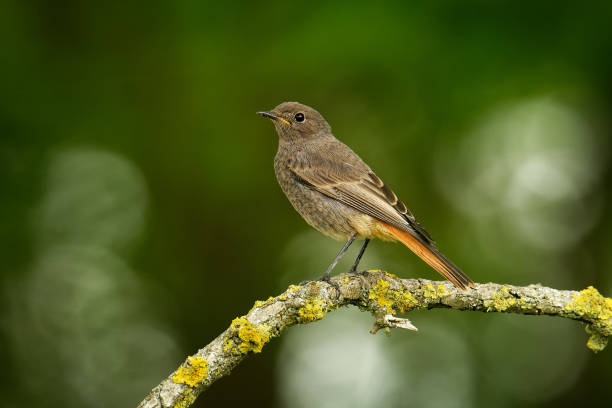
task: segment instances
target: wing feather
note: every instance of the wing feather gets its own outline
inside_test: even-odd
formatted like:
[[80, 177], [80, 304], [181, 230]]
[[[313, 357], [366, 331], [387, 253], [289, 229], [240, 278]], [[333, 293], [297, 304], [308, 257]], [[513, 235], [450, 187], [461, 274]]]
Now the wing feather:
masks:
[[[362, 212], [411, 234], [425, 243], [434, 244], [433, 238], [416, 220], [412, 214], [392, 190], [349, 148], [335, 139], [333, 142], [320, 144], [317, 149], [305, 149], [296, 153], [289, 164], [291, 171], [298, 177], [320, 192]], [[325, 158], [317, 151], [321, 149], [325, 149]]]

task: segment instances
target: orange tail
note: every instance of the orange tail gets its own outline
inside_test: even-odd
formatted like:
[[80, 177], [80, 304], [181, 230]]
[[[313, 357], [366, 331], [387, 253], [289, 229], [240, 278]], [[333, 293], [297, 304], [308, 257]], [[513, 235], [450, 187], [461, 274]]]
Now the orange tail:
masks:
[[466, 274], [443, 255], [432, 245], [423, 243], [408, 232], [406, 232], [395, 227], [379, 221], [395, 238], [401, 242], [435, 270], [446, 278], [459, 288], [464, 289], [467, 287], [474, 287], [474, 283]]

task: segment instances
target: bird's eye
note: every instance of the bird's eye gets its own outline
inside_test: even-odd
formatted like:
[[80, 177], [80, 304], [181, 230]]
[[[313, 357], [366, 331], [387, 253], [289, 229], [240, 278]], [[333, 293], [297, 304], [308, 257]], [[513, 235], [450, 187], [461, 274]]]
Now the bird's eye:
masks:
[[298, 122], [302, 122], [306, 119], [305, 118], [303, 113], [299, 113], [295, 114], [295, 120]]

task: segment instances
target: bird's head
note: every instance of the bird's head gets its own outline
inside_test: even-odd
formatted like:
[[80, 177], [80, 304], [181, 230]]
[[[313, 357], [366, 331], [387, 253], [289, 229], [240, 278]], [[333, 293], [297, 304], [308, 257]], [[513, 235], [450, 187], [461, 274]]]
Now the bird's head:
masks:
[[308, 106], [295, 102], [284, 102], [269, 111], [261, 111], [257, 113], [272, 120], [273, 121], [277, 132], [281, 140], [298, 142], [297, 141], [304, 140], [330, 133], [331, 129], [327, 122], [318, 111]]

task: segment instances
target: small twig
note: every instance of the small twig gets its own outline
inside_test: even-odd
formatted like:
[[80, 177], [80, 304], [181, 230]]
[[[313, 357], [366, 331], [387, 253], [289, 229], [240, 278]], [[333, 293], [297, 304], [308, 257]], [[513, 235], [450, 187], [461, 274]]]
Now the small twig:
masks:
[[332, 278], [330, 283], [314, 281], [302, 286], [291, 286], [282, 294], [264, 301], [258, 301], [246, 315], [235, 319], [228, 328], [209, 344], [190, 357], [173, 373], [152, 390], [148, 396], [139, 404], [140, 408], [189, 407], [199, 395], [218, 379], [227, 375], [244, 359], [251, 353], [258, 353], [269, 340], [280, 335], [288, 327], [301, 323], [308, 323], [322, 319], [326, 313], [341, 306], [354, 305], [371, 312], [375, 318], [372, 334], [381, 329], [400, 328], [417, 330], [408, 319], [398, 318], [396, 314], [417, 309], [450, 308], [458, 310], [558, 316], [586, 322], [586, 331], [591, 335], [586, 345], [596, 352], [604, 349], [612, 332], [612, 299], [601, 296], [594, 288], [590, 287], [580, 292], [559, 290], [536, 285], [521, 287], [491, 283], [485, 284], [476, 284], [476, 288], [463, 291], [456, 288], [449, 282], [435, 282], [418, 279], [401, 279], [391, 274], [375, 271], [360, 274], [345, 274]]

